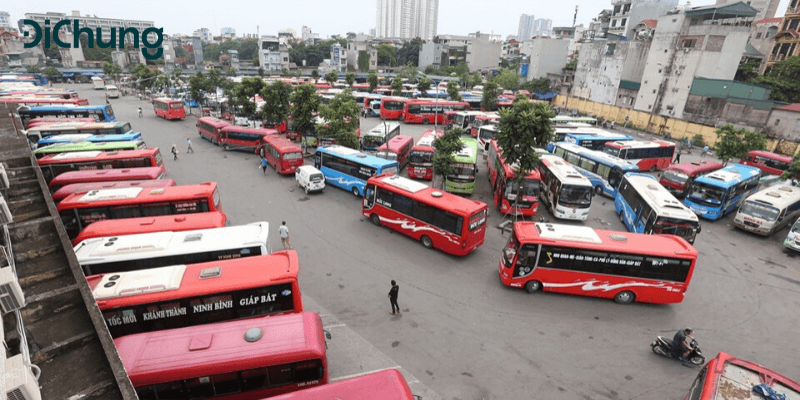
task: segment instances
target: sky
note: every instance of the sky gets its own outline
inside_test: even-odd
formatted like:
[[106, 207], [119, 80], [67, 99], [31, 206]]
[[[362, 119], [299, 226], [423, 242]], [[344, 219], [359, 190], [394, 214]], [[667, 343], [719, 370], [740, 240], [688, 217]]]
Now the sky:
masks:
[[[375, 26], [376, 0], [342, 0], [338, 1], [320, 0], [316, 1], [306, 0], [285, 1], [265, 0], [258, 1], [182, 0], [122, 2], [103, 0], [89, 0], [65, 2], [61, 0], [41, 0], [31, 3], [19, 0], [11, 0], [0, 6], [0, 11], [9, 11], [12, 21], [23, 19], [26, 12], [60, 12], [70, 15], [72, 10], [78, 10], [82, 15], [90, 14], [108, 18], [132, 19], [153, 21], [157, 28], [163, 28], [166, 34], [189, 34], [201, 27], [209, 28], [214, 35], [218, 35], [222, 27], [234, 27], [238, 36], [246, 33], [266, 35], [277, 35], [278, 29], [293, 28], [299, 36], [303, 25], [308, 26], [323, 39], [334, 34], [344, 35], [348, 32], [367, 33]], [[464, 35], [478, 31], [500, 35], [504, 38], [508, 35], [516, 34], [520, 15], [524, 13], [553, 20], [553, 26], [571, 26], [576, 4], [578, 8], [577, 23], [588, 27], [589, 22], [604, 8], [611, 8], [611, 0], [574, 0], [563, 3], [558, 1], [488, 0], [439, 0], [439, 8], [437, 34]], [[716, 0], [694, 0], [691, 6], [700, 6], [714, 4]], [[782, 16], [789, 0], [781, 0], [776, 16]], [[679, 4], [684, 4], [686, 0], [679, 0]]]

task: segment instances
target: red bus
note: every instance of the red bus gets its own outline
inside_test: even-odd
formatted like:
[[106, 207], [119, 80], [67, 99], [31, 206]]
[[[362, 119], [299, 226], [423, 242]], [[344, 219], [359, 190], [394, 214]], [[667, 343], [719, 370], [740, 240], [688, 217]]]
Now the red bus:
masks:
[[218, 144], [219, 139], [222, 129], [231, 125], [228, 121], [212, 117], [200, 117], [196, 125], [198, 129], [198, 133], [202, 138], [206, 138], [214, 144]]
[[256, 400], [329, 383], [326, 355], [326, 344], [321, 318], [314, 312], [303, 313], [227, 322], [131, 335], [115, 339], [115, 346], [140, 400], [179, 399]]
[[55, 97], [65, 99], [77, 98], [78, 96], [77, 92], [64, 90], [65, 91], [31, 91], [17, 90], [19, 91], [6, 92], [0, 93], [0, 97]]
[[155, 98], [153, 102], [154, 111], [157, 116], [169, 120], [180, 119], [184, 119], [186, 115], [185, 114], [184, 104], [182, 100], [178, 100], [166, 98]]
[[502, 214], [507, 215], [533, 216], [537, 215], [538, 205], [538, 198], [541, 185], [541, 178], [538, 169], [534, 169], [526, 175], [524, 183], [520, 186], [515, 180], [517, 176], [515, 165], [509, 165], [502, 156], [502, 151], [495, 140], [490, 140], [487, 162], [489, 180], [493, 189], [494, 204]]
[[73, 247], [85, 240], [93, 238], [170, 231], [174, 232], [215, 228], [225, 226], [227, 222], [226, 215], [219, 211], [212, 212], [177, 215], [155, 216], [97, 221], [88, 225], [72, 242]]
[[130, 187], [155, 188], [175, 186], [175, 182], [171, 179], [149, 179], [147, 180], [113, 181], [105, 182], [96, 182], [68, 184], [55, 191], [52, 196], [53, 200], [56, 204], [73, 193], [85, 193], [92, 190], [111, 189]]
[[[86, 278], [113, 338], [132, 334], [222, 322], [226, 321], [280, 314], [302, 312], [303, 308], [298, 280], [299, 264], [297, 254], [293, 249], [265, 255], [185, 265], [175, 265], [149, 269], [93, 275]], [[177, 311], [157, 318], [147, 318], [155, 313], [168, 309]], [[143, 286], [143, 281], [151, 284]]]
[[751, 166], [761, 169], [765, 173], [773, 175], [780, 175], [792, 165], [793, 161], [791, 156], [788, 156], [760, 150], [753, 150], [740, 159], [740, 164]]
[[402, 120], [405, 106], [410, 99], [402, 97], [395, 97], [383, 96], [381, 100], [380, 117], [387, 120]]
[[58, 210], [65, 228], [70, 239], [74, 239], [87, 225], [93, 222], [109, 219], [116, 219], [163, 215], [187, 214], [221, 210], [219, 194], [216, 182], [207, 182], [199, 184], [152, 189], [136, 188], [112, 189], [94, 191], [83, 194], [73, 194], [59, 203]]
[[681, 198], [686, 196], [690, 189], [693, 181], [697, 177], [717, 170], [724, 167], [721, 163], [710, 161], [696, 161], [677, 164], [672, 164], [665, 170], [659, 181], [660, 184], [676, 197]]
[[293, 174], [298, 168], [304, 164], [303, 152], [302, 148], [290, 140], [282, 136], [274, 135], [266, 135], [262, 137], [262, 143], [257, 146], [255, 152], [261, 156], [266, 158], [267, 162], [280, 174]]
[[488, 125], [493, 125], [495, 126], [499, 124], [500, 117], [498, 113], [494, 112], [489, 112], [482, 115], [476, 115], [470, 127], [469, 132], [472, 137], [477, 138], [478, 136], [478, 131], [481, 126]]
[[392, 96], [394, 92], [394, 90], [389, 87], [378, 87], [374, 92], [375, 94], [379, 94], [383, 96]]
[[48, 117], [40, 117], [31, 119], [26, 125], [26, 130], [36, 126], [44, 125], [48, 125], [61, 122], [72, 122], [79, 123], [77, 122], [88, 123], [95, 123], [98, 121], [93, 118], [70, 118]]
[[23, 97], [14, 97], [0, 96], [0, 104], [12, 104], [16, 106], [40, 106], [59, 105], [57, 106], [65, 105], [88, 106], [89, 104], [88, 100], [83, 98], [72, 98], [66, 99], [58, 97], [29, 96]]
[[377, 150], [376, 156], [382, 158], [398, 162], [399, 166], [398, 172], [402, 170], [409, 162], [411, 151], [414, 145], [414, 139], [412, 136], [402, 135], [397, 135], [392, 138], [386, 143], [380, 146]]
[[407, 171], [409, 178], [428, 180], [432, 180], [433, 176], [432, 158], [435, 151], [433, 144], [435, 138], [443, 136], [444, 131], [440, 130], [427, 130], [422, 135], [415, 145], [412, 147], [409, 159], [409, 167]]
[[389, 369], [327, 384], [317, 387], [298, 391], [271, 398], [269, 400], [321, 400], [344, 399], [416, 400], [402, 374], [397, 369]]
[[[249, 128], [231, 125], [223, 128], [220, 132], [219, 136], [216, 140], [216, 144], [222, 146], [226, 150], [231, 150], [233, 149], [249, 151], [255, 151], [256, 147], [262, 143], [265, 136], [279, 135], [278, 131], [274, 129], [267, 129]], [[211, 143], [214, 143], [213, 138]]]
[[501, 281], [508, 286], [526, 289], [531, 294], [541, 289], [553, 292], [613, 299], [622, 304], [637, 302], [664, 304], [682, 302], [690, 282], [698, 253], [696, 249], [678, 235], [642, 234], [617, 231], [595, 230], [589, 227], [528, 222], [516, 222], [512, 234], [503, 251], [499, 264], [499, 273]]
[[[59, 192], [67, 186], [72, 186], [76, 184], [101, 183], [107, 183], [121, 181], [134, 181], [163, 180], [167, 176], [163, 165], [159, 167], [148, 167], [117, 169], [100, 169], [73, 171], [65, 172], [58, 175], [49, 182], [49, 187], [55, 201], [56, 197], [55, 193]], [[62, 200], [68, 196], [61, 193], [58, 201]]]
[[690, 388], [684, 400], [710, 400], [726, 398], [755, 399], [765, 399], [753, 391], [753, 386], [761, 384], [768, 385], [778, 393], [783, 394], [787, 400], [800, 398], [800, 383], [758, 364], [748, 361], [720, 352], [715, 358], [710, 360], [701, 370]]
[[403, 119], [405, 123], [426, 124], [434, 123], [443, 124], [447, 124], [447, 118], [444, 111], [465, 111], [470, 109], [469, 104], [465, 102], [442, 101], [436, 100], [410, 100], [405, 103], [403, 111]]
[[163, 161], [162, 156], [158, 148], [147, 148], [139, 150], [101, 151], [92, 151], [52, 154], [43, 157], [37, 160], [45, 179], [48, 183], [55, 177], [65, 172], [83, 170], [136, 168], [145, 167], [158, 167], [163, 168]]
[[403, 234], [421, 242], [427, 248], [435, 248], [452, 255], [463, 256], [470, 253], [483, 244], [486, 231], [487, 205], [481, 202], [468, 199], [432, 188], [427, 185], [396, 175], [385, 174], [370, 178], [367, 182], [363, 203], [362, 214], [378, 226], [384, 225]]
[[604, 152], [638, 165], [640, 171], [650, 171], [661, 170], [667, 168], [671, 164], [674, 157], [676, 147], [674, 143], [660, 140], [642, 141], [630, 140], [632, 141], [621, 141], [605, 142], [603, 150]]

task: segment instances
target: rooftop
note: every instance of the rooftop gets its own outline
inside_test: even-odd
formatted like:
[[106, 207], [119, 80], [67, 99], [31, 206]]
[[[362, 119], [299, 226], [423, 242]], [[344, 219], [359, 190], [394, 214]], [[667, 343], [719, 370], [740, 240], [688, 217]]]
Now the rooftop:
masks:
[[653, 19], [644, 19], [646, 20], [642, 20], [640, 23], [646, 26], [651, 29], [656, 27], [657, 25], [657, 20]]
[[769, 18], [763, 19], [753, 22], [754, 25], [763, 24], [780, 24], [783, 18], [778, 17], [780, 18]]
[[758, 14], [758, 10], [741, 1], [740, 2], [718, 6], [714, 5], [696, 7], [683, 11], [687, 17], [702, 17], [703, 20], [710, 19], [715, 20], [733, 18], [743, 18], [754, 17]]
[[796, 112], [800, 112], [800, 103], [792, 103], [794, 104], [789, 104], [781, 106], [775, 107], [775, 109]]

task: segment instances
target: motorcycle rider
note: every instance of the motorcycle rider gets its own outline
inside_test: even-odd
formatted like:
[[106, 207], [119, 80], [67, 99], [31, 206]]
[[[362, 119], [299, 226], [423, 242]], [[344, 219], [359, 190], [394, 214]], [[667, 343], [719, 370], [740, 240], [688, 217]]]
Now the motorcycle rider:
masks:
[[693, 339], [693, 329], [689, 327], [678, 331], [675, 335], [673, 339], [673, 345], [678, 352], [681, 353], [679, 359], [684, 362], [688, 362], [687, 358], [690, 353], [693, 349], [690, 343]]

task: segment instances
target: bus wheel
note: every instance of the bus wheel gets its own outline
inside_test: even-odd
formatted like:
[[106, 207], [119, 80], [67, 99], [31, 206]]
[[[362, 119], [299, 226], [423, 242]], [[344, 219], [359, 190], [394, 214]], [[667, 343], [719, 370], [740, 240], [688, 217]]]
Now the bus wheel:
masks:
[[423, 122], [424, 125], [428, 125], [429, 124], [429, 120], [428, 119], [424, 119]]
[[595, 191], [597, 195], [602, 195], [603, 193], [603, 187], [600, 185], [599, 185], [595, 187]]
[[431, 249], [433, 248], [432, 241], [427, 235], [423, 235], [420, 239], [421, 242], [423, 246], [429, 249]]
[[649, 170], [649, 172], [655, 172], [656, 170], [656, 165], [652, 165]]
[[381, 226], [380, 218], [377, 214], [373, 213], [370, 218], [373, 223], [377, 226]]
[[528, 293], [534, 293], [540, 290], [542, 285], [541, 286], [541, 282], [534, 280], [530, 280], [532, 281], [528, 281], [525, 285], [525, 288]]
[[224, 144], [226, 145], [223, 145], [223, 149], [226, 151], [229, 151], [230, 149], [229, 145], [228, 144]]
[[361, 196], [359, 192], [358, 187], [354, 186], [353, 185], [352, 192], [356, 197], [360, 197]]
[[633, 302], [635, 298], [635, 295], [630, 291], [624, 291], [617, 293], [614, 297], [614, 301], [620, 304], [629, 304]]

